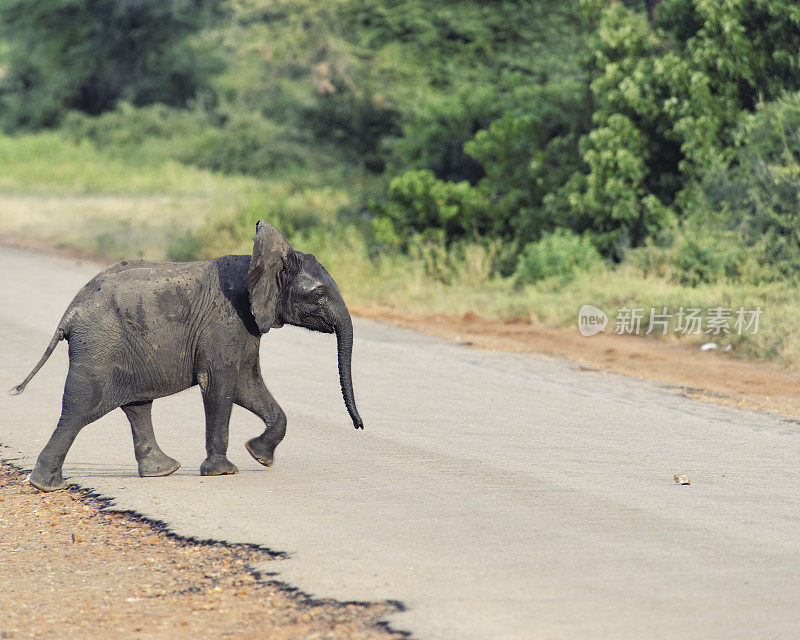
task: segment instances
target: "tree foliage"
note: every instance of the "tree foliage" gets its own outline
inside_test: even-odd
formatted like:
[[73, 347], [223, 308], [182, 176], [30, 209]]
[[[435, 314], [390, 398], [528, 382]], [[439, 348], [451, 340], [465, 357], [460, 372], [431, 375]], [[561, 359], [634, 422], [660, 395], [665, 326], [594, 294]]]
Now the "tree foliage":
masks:
[[592, 229], [625, 235], [632, 245], [639, 244], [669, 217], [666, 207], [683, 216], [693, 207], [686, 188], [710, 166], [731, 160], [737, 147], [735, 132], [742, 115], [752, 111], [758, 99], [773, 100], [784, 91], [800, 89], [800, 70], [796, 53], [800, 42], [800, 13], [793, 2], [757, 0], [666, 0], [658, 5], [652, 25], [644, 14], [620, 4], [591, 3], [596, 23], [589, 66], [595, 107], [592, 130], [581, 141], [581, 153], [587, 169], [579, 191], [569, 197], [572, 204], [589, 215]]
[[138, 105], [155, 102], [182, 105], [195, 95], [213, 66], [207, 53], [188, 40], [188, 36], [201, 27], [208, 15], [216, 9], [216, 0], [178, 0], [167, 2], [156, 0], [36, 0], [0, 0], [0, 33], [9, 45], [9, 68], [0, 88], [0, 103], [6, 128], [51, 126], [57, 124], [68, 108], [98, 114], [114, 107], [119, 99]]
[[[688, 285], [715, 278], [758, 277], [753, 264], [780, 265], [771, 271], [789, 278], [800, 271], [798, 184], [800, 177], [800, 8], [790, 0], [536, 0], [463, 1], [439, 0], [273, 0], [124, 0], [0, 0], [0, 118], [7, 129], [56, 125], [99, 146], [147, 145], [150, 138], [171, 139], [171, 158], [217, 171], [265, 176], [295, 171], [307, 177], [337, 165], [341, 182], [356, 174], [357, 203], [340, 216], [370, 230], [374, 250], [410, 251], [430, 241], [446, 252], [472, 241], [492, 246], [492, 268], [530, 280], [535, 269], [560, 269], [548, 256], [595, 251], [614, 261], [624, 260], [632, 248], [671, 244], [671, 264]], [[712, 220], [721, 230], [693, 240]], [[213, 59], [225, 60], [219, 73], [213, 73]]]

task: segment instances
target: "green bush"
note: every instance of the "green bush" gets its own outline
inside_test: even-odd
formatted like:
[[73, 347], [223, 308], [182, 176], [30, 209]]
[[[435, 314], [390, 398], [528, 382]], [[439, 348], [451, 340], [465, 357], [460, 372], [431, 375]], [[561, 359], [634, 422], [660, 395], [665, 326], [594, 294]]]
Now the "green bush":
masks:
[[277, 171], [304, 165], [311, 154], [311, 150], [300, 141], [294, 139], [281, 127], [257, 114], [236, 114], [227, 119], [224, 125], [206, 130], [186, 147], [180, 157], [183, 162], [212, 170], [230, 174], [241, 174], [264, 176]]
[[562, 284], [571, 281], [580, 272], [599, 268], [603, 263], [602, 258], [588, 236], [576, 234], [566, 229], [559, 229], [551, 233], [545, 234], [540, 240], [527, 244], [519, 256], [516, 275], [520, 282], [531, 283], [551, 278]]
[[581, 157], [585, 165], [569, 182], [570, 191], [559, 190], [562, 211], [565, 200], [584, 218], [579, 227], [595, 231], [602, 251], [621, 260], [627, 246], [638, 246], [677, 216], [691, 215], [692, 205], [684, 190], [711, 165], [732, 160], [736, 127], [760, 98], [773, 100], [783, 91], [800, 89], [800, 67], [796, 62], [797, 40], [800, 35], [800, 14], [791, 0], [768, 2], [735, 0], [725, 3], [663, 0], [649, 20], [642, 4], [583, 0], [596, 24], [587, 61], [594, 110], [591, 129], [581, 140]]
[[91, 116], [78, 112], [71, 112], [65, 117], [62, 129], [77, 142], [87, 140], [107, 153], [153, 159], [154, 155], [171, 158], [186, 164], [224, 173], [260, 176], [305, 165], [311, 154], [305, 141], [289, 134], [286, 129], [257, 114], [228, 113], [181, 109], [159, 104], [139, 107], [123, 102], [116, 109], [97, 116]]
[[100, 148], [112, 152], [148, 143], [154, 139], [186, 141], [195, 138], [211, 125], [208, 115], [198, 110], [180, 109], [162, 104], [155, 104], [138, 108], [125, 101], [119, 103], [115, 109], [96, 116], [90, 116], [78, 111], [69, 112], [65, 117], [61, 129], [76, 142], [88, 140]]
[[480, 192], [466, 181], [455, 183], [437, 179], [431, 170], [408, 171], [390, 182], [388, 200], [373, 205], [375, 210], [383, 220], [377, 228], [385, 238], [390, 237], [389, 224], [396, 238], [406, 239], [418, 234], [432, 232], [447, 243], [463, 237], [480, 237], [491, 230], [490, 203]]
[[672, 251], [673, 280], [680, 284], [695, 286], [706, 283], [714, 283], [727, 280], [740, 280], [746, 260], [746, 255], [734, 234], [717, 232], [699, 229], [690, 235], [682, 235], [677, 241]]
[[726, 207], [718, 210], [696, 208], [690, 217], [652, 237], [641, 247], [630, 252], [626, 261], [641, 270], [643, 276], [669, 280], [675, 284], [693, 287], [709, 284], [744, 282], [753, 283], [760, 281], [762, 266], [758, 264], [756, 253], [749, 248], [740, 232], [730, 227], [731, 213]]

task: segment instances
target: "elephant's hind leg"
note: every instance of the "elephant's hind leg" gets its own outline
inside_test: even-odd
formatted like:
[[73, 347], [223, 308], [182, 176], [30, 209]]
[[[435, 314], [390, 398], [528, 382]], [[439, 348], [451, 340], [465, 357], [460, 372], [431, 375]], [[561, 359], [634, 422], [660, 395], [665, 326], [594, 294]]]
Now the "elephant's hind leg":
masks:
[[176, 471], [180, 466], [179, 462], [165, 454], [160, 448], [155, 438], [151, 417], [152, 401], [144, 401], [127, 404], [121, 407], [130, 421], [133, 438], [135, 455], [138, 465], [138, 472], [141, 477], [167, 476]]
[[90, 420], [83, 415], [68, 414], [62, 410], [62, 415], [50, 439], [38, 457], [36, 464], [28, 479], [31, 485], [42, 491], [50, 492], [65, 488], [67, 484], [63, 479], [62, 472], [63, 464], [69, 449], [80, 431]]
[[81, 429], [88, 424], [100, 418], [114, 408], [104, 394], [104, 389], [97, 379], [86, 373], [84, 368], [71, 366], [68, 373], [63, 396], [61, 416], [54, 432], [39, 456], [36, 464], [28, 480], [35, 487], [43, 491], [54, 491], [66, 487], [62, 474], [63, 463], [70, 448]]
[[250, 411], [262, 419], [266, 428], [261, 435], [248, 441], [244, 446], [254, 459], [265, 466], [270, 467], [274, 461], [274, 451], [285, 435], [287, 422], [286, 415], [269, 392], [260, 376], [244, 380], [237, 391], [236, 404]]
[[200, 473], [204, 476], [224, 475], [237, 473], [238, 469], [227, 457], [227, 452], [229, 436], [229, 422], [233, 404], [232, 399], [233, 395], [230, 380], [235, 377], [231, 374], [227, 375], [223, 372], [217, 372], [216, 375], [202, 374], [197, 376], [203, 398], [206, 420], [206, 444], [207, 458], [201, 465]]

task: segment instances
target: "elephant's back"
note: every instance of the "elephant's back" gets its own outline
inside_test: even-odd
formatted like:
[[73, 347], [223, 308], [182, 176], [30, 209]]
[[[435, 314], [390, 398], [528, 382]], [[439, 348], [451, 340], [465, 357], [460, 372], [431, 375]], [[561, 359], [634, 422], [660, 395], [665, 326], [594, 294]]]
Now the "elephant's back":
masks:
[[162, 262], [138, 259], [134, 260], [126, 260], [113, 264], [97, 274], [86, 286], [105, 283], [114, 284], [134, 283], [139, 284], [146, 281], [172, 278], [177, 281], [184, 280], [193, 280], [202, 275], [209, 272], [212, 267], [212, 261], [178, 262]]
[[93, 277], [76, 295], [71, 305], [72, 306], [94, 298], [101, 298], [110, 292], [131, 291], [171, 287], [193, 287], [200, 283], [205, 275], [210, 272], [212, 263], [208, 261], [188, 262], [184, 263], [174, 262], [160, 262], [141, 260], [126, 260], [111, 265]]
[[213, 277], [213, 267], [210, 261], [185, 263], [133, 260], [117, 263], [100, 272], [81, 289], [70, 306], [76, 309], [76, 321], [79, 317], [91, 325], [102, 325], [115, 319], [127, 320], [126, 325], [135, 320], [145, 330], [160, 320], [165, 321], [181, 316], [187, 316], [203, 297], [209, 277]]

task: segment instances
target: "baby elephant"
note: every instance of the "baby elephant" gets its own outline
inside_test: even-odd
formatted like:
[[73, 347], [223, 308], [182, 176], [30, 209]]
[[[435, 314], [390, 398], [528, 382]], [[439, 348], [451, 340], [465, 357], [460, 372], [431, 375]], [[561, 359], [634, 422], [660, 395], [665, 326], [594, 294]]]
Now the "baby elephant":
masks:
[[260, 335], [286, 323], [337, 335], [339, 374], [343, 399], [356, 429], [364, 427], [355, 405], [351, 374], [353, 331], [351, 318], [335, 282], [313, 255], [294, 251], [277, 228], [262, 220], [257, 223], [253, 255], [230, 255], [208, 261], [185, 263], [123, 261], [102, 271], [80, 290], [63, 316], [42, 358], [25, 380], [11, 391], [20, 394], [63, 338], [69, 342], [69, 368], [64, 391], [61, 417], [30, 476], [30, 484], [45, 492], [63, 488], [62, 464], [80, 429], [120, 406], [130, 421], [140, 476], [167, 476], [181, 465], [162, 451], [155, 440], [151, 417], [152, 401], [199, 384], [205, 408], [207, 457], [200, 469], [202, 475], [232, 474], [238, 470], [227, 458], [229, 420], [234, 402], [257, 415], [267, 426], [262, 434], [246, 443], [247, 450], [260, 464], [271, 466], [276, 445], [284, 438], [287, 417], [265, 387], [259, 364]]

